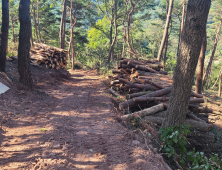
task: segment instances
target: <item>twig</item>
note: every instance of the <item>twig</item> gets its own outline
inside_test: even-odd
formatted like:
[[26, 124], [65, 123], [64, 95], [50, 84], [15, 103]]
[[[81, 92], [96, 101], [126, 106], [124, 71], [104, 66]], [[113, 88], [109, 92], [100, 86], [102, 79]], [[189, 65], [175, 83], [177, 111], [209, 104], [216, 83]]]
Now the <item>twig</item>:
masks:
[[180, 170], [184, 170], [183, 169], [175, 159], [174, 157], [173, 159], [174, 161]]

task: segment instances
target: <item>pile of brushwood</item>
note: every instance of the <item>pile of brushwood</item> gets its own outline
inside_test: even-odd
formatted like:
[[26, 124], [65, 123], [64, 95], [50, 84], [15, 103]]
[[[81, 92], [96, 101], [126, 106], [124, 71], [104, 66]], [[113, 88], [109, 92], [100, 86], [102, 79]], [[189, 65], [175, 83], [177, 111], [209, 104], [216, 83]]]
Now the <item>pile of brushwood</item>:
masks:
[[66, 62], [68, 51], [60, 48], [50, 46], [45, 44], [35, 43], [35, 47], [30, 50], [30, 58], [32, 63], [38, 65], [45, 65], [47, 69], [48, 68], [56, 69], [58, 70], [62, 68], [66, 68], [67, 64], [67, 60]]
[[[134, 120], [139, 119], [142, 126], [148, 129], [151, 134], [155, 135], [155, 131], [153, 127], [154, 126], [158, 129], [161, 125], [167, 112], [168, 102], [172, 88], [172, 78], [166, 74], [167, 72], [160, 70], [164, 67], [156, 60], [134, 60], [125, 58], [121, 58], [118, 65], [118, 70], [112, 70], [113, 76], [109, 76], [111, 88], [109, 90], [110, 93], [114, 95], [119, 103], [119, 109], [123, 111], [124, 115], [121, 116], [122, 120], [126, 122]], [[188, 109], [186, 119], [184, 123], [184, 126], [190, 125], [194, 132], [188, 136], [190, 142], [192, 142], [195, 146], [199, 146], [206, 149], [209, 144], [213, 144], [212, 148], [217, 149], [218, 146], [216, 139], [215, 134], [209, 132], [213, 125], [208, 119], [208, 114], [213, 113], [213, 110], [209, 108], [201, 106], [200, 104], [205, 102], [203, 95], [190, 91], [191, 95]]]

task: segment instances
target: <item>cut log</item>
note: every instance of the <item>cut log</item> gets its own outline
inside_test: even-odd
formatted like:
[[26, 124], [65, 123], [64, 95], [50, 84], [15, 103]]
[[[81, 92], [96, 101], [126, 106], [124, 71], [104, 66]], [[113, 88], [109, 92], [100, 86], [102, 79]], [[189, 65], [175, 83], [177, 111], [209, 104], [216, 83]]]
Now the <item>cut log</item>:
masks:
[[112, 86], [115, 84], [119, 84], [121, 82], [118, 80], [113, 80], [115, 81], [111, 81], [110, 84]]
[[156, 90], [159, 89], [154, 86], [152, 85], [147, 85], [135, 83], [131, 83], [131, 82], [126, 80], [126, 79], [119, 78], [119, 82], [120, 81], [127, 84], [129, 86], [133, 88], [137, 88], [143, 90]]
[[[193, 120], [190, 120], [186, 119], [183, 125], [185, 126], [190, 125], [191, 125], [191, 128], [198, 130], [207, 132], [211, 127], [212, 129], [212, 124], [208, 124], [206, 123]], [[165, 118], [151, 116], [147, 116], [143, 118], [145, 119], [144, 120], [147, 122], [151, 122], [155, 123], [159, 125], [161, 125], [164, 119]]]
[[160, 89], [164, 89], [164, 87], [148, 79], [145, 79], [145, 82], [149, 84], [153, 85]]
[[153, 91], [142, 91], [144, 92], [140, 92], [129, 94], [128, 98], [130, 99], [144, 95], [152, 92]]
[[125, 100], [124, 97], [119, 94], [112, 89], [110, 87], [109, 92], [115, 96]]
[[133, 100], [137, 102], [145, 101], [149, 102], [147, 101], [167, 101], [171, 98], [169, 97], [142, 97], [138, 98], [133, 98]]
[[137, 65], [131, 61], [130, 61], [126, 59], [123, 60], [126, 61], [127, 61], [127, 65], [129, 65], [129, 66], [137, 69], [138, 70], [150, 72], [155, 73], [159, 73], [157, 71], [151, 68], [139, 65]]
[[188, 116], [193, 119], [197, 121], [203, 122], [206, 123], [205, 121], [199, 118], [192, 113], [187, 113]]
[[191, 111], [195, 113], [213, 113], [213, 109], [212, 109], [205, 107], [201, 107], [194, 105], [189, 104], [191, 105], [188, 106]]
[[164, 110], [164, 108], [163, 104], [159, 104], [157, 105], [152, 107], [136, 112], [134, 112], [134, 113], [122, 116], [121, 117], [123, 120], [130, 119], [134, 118], [139, 116], [142, 117], [154, 114], [154, 113]]
[[[166, 88], [156, 91], [152, 93], [147, 94], [139, 97], [137, 98], [150, 97], [156, 97], [163, 96], [171, 92], [172, 87], [167, 87], [169, 88]], [[119, 104], [119, 108], [121, 109], [125, 109], [130, 106], [134, 105], [138, 102], [136, 102], [132, 99], [130, 99], [125, 102]]]
[[190, 99], [189, 104], [200, 103], [204, 103], [204, 99], [202, 98], [196, 98], [194, 99]]
[[203, 98], [203, 95], [202, 94], [194, 93], [196, 92], [191, 92], [191, 96], [199, 98]]

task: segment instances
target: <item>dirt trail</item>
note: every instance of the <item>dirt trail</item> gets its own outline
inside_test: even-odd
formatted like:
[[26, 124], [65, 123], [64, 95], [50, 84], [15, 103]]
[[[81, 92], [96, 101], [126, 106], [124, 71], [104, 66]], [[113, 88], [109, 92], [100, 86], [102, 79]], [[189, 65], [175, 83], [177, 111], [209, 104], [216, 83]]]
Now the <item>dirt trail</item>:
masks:
[[0, 169], [59, 169], [63, 170], [68, 169], [99, 169], [103, 170], [114, 169], [123, 170], [127, 169], [132, 170], [164, 170], [169, 168], [163, 163], [162, 158], [159, 154], [155, 154], [134, 134], [115, 120], [117, 116], [112, 109], [109, 94], [106, 93], [107, 89], [95, 73], [80, 70], [70, 72], [71, 76], [71, 80], [58, 79], [55, 74], [39, 75], [34, 75], [38, 78], [36, 87], [42, 90], [30, 92], [13, 88], [4, 94], [0, 95], [1, 102], [0, 107], [2, 108], [1, 119], [4, 114], [8, 113], [8, 117], [3, 122], [3, 130], [0, 134], [0, 142], [1, 146], [0, 155]]

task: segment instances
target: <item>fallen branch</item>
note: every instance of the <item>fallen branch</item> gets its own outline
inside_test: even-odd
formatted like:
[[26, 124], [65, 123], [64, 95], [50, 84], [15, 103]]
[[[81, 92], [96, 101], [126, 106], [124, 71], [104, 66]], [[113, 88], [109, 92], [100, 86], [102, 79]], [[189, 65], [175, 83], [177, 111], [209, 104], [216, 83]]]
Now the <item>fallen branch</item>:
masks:
[[1, 75], [12, 85], [13, 85], [13, 83], [9, 77], [7, 76], [5, 72], [0, 72]]

